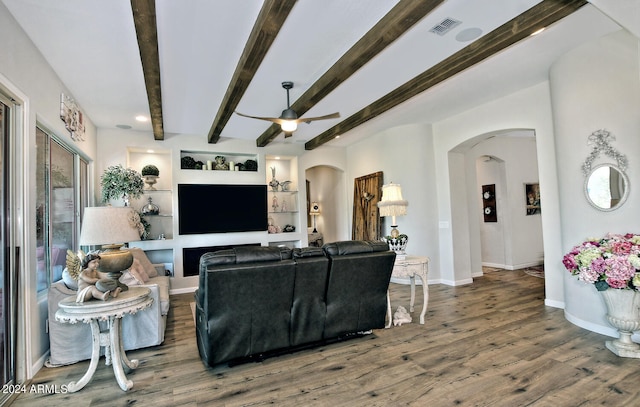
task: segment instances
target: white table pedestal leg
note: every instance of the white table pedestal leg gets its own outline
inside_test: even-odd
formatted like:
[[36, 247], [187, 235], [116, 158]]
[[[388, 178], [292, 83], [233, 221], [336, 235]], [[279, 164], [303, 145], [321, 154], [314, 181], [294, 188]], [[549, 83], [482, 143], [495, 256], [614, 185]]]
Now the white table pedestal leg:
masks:
[[423, 293], [424, 302], [423, 303], [423, 307], [422, 311], [420, 315], [420, 324], [424, 324], [425, 322], [425, 317], [427, 309], [429, 295], [428, 290], [428, 286], [426, 272], [425, 275], [421, 276], [422, 281]]
[[410, 300], [410, 312], [413, 312], [414, 310], [415, 298], [415, 276], [410, 276], [411, 295]]
[[88, 370], [78, 382], [73, 381], [68, 384], [67, 388], [69, 392], [76, 392], [82, 389], [85, 385], [89, 383], [93, 376], [96, 370], [100, 357], [100, 328], [98, 323], [96, 320], [92, 320], [90, 323], [92, 334], [92, 354], [90, 364]]
[[112, 317], [109, 322], [111, 326], [110, 334], [113, 369], [117, 381], [120, 387], [123, 391], [127, 391], [133, 387], [133, 382], [127, 379], [123, 370], [122, 347], [120, 332], [121, 319]]
[[390, 328], [392, 324], [392, 317], [390, 299], [389, 290], [387, 290], [387, 326], [386, 324], [385, 328]]

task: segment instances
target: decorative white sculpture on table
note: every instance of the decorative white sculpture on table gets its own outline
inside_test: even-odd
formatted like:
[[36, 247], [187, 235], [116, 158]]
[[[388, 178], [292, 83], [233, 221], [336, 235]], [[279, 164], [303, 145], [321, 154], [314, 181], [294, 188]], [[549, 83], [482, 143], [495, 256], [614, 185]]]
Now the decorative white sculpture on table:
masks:
[[78, 282], [78, 289], [76, 299], [76, 303], [82, 303], [93, 298], [105, 301], [111, 297], [117, 297], [121, 290], [118, 286], [115, 280], [103, 278], [97, 270], [100, 258], [99, 254], [91, 253], [85, 256], [83, 252], [79, 251], [78, 255], [74, 254], [71, 250], [67, 250], [66, 264], [69, 275]]
[[398, 306], [393, 318], [393, 325], [396, 326], [400, 326], [404, 323], [410, 323], [412, 322], [412, 318], [405, 308], [402, 306]]

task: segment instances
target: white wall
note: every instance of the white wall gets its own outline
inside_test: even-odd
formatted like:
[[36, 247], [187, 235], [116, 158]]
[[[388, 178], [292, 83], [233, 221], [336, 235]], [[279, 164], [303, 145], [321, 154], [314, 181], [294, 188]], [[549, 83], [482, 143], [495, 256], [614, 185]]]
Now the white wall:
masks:
[[[547, 82], [543, 82], [434, 124], [434, 151], [436, 178], [441, 181], [437, 184], [438, 214], [442, 227], [450, 224], [450, 228], [440, 227], [440, 251], [442, 279], [451, 284], [461, 284], [471, 282], [472, 276], [477, 274], [481, 268], [478, 252], [478, 241], [470, 238], [470, 216], [468, 206], [470, 192], [464, 187], [470, 175], [467, 167], [471, 166], [465, 156], [471, 145], [510, 129], [530, 129], [535, 131], [539, 178], [544, 209], [541, 217], [544, 243], [547, 304], [561, 305], [563, 300], [562, 283], [563, 269], [561, 260], [558, 196], [550, 98]], [[521, 193], [516, 190], [515, 197]], [[514, 253], [520, 249], [513, 248]]]
[[[640, 124], [638, 113], [640, 109], [640, 77], [638, 47], [638, 40], [625, 31], [620, 31], [574, 49], [556, 62], [551, 70], [550, 79], [555, 120], [562, 233], [561, 249], [565, 253], [588, 237], [600, 237], [609, 232], [622, 233], [640, 233], [640, 218], [637, 212], [640, 205], [639, 183], [640, 175], [640, 163], [637, 153], [640, 149]], [[605, 128], [617, 138], [611, 143], [615, 149], [627, 155], [629, 162], [627, 173], [631, 185], [628, 201], [620, 208], [611, 212], [599, 212], [588, 204], [583, 193], [584, 178], [580, 167], [593, 148], [588, 143], [588, 137], [592, 132]], [[565, 282], [565, 313], [568, 319], [581, 326], [610, 335], [614, 333], [604, 318], [605, 306], [593, 287], [580, 283], [565, 271], [563, 275]], [[614, 163], [612, 158], [602, 155], [594, 164], [605, 162]]]
[[[402, 185], [403, 198], [409, 202], [406, 216], [397, 217], [398, 229], [409, 236], [409, 242], [406, 250], [408, 254], [430, 256], [429, 282], [439, 282], [440, 278], [439, 268], [438, 225], [435, 190], [436, 190], [431, 130], [430, 126], [421, 124], [412, 124], [393, 128], [370, 137], [363, 141], [347, 148], [348, 165], [347, 176], [349, 187], [348, 195], [349, 225], [351, 225], [353, 210], [353, 183], [355, 178], [379, 171], [383, 172], [383, 183], [393, 182]], [[383, 223], [384, 231], [390, 231], [390, 220]]]
[[[91, 160], [96, 156], [96, 129], [89, 117], [85, 115], [86, 134], [84, 142], [73, 142], [59, 117], [61, 92], [74, 97], [56, 75], [30, 40], [18, 25], [4, 5], [0, 2], [0, 36], [3, 40], [0, 49], [0, 89], [13, 91], [15, 98], [24, 105], [26, 117], [23, 140], [15, 140], [15, 145], [20, 147], [18, 158], [20, 164], [18, 181], [23, 190], [19, 192], [23, 202], [21, 221], [23, 225], [24, 234], [21, 242], [24, 268], [20, 277], [19, 304], [21, 315], [20, 322], [27, 321], [27, 326], [20, 326], [18, 344], [27, 344], [24, 355], [19, 355], [20, 372], [30, 377], [42, 366], [45, 354], [48, 350], [48, 336], [45, 329], [47, 314], [46, 291], [36, 295], [36, 234], [35, 227], [36, 177], [36, 143], [35, 139], [36, 123], [44, 126], [70, 148]], [[26, 363], [26, 372], [22, 371]]]
[[[465, 156], [472, 168], [477, 168], [478, 183], [471, 183], [475, 206], [470, 203], [476, 215], [474, 219], [480, 218], [480, 231], [482, 251], [482, 262], [488, 265], [514, 270], [543, 263], [544, 257], [541, 215], [526, 215], [524, 184], [529, 183], [539, 183], [535, 136], [532, 131], [509, 131], [476, 144]], [[478, 207], [481, 203], [481, 188], [482, 184], [496, 184], [498, 223], [486, 223], [482, 221], [481, 211]], [[489, 163], [477, 159], [482, 156], [494, 157]], [[471, 176], [469, 181], [474, 181]]]

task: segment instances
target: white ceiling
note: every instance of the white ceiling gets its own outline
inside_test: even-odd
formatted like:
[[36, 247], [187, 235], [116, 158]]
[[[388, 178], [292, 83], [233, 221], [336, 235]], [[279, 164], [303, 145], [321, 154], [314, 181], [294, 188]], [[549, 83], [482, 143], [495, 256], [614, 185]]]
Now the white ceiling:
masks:
[[[82, 109], [98, 128], [113, 128], [119, 125], [129, 125], [143, 137], [153, 139], [151, 123], [138, 123], [133, 119], [138, 114], [150, 115], [131, 9], [130, 0], [2, 0], [65, 84]], [[207, 136], [262, 4], [260, 0], [156, 0], [165, 138], [188, 134]], [[550, 64], [562, 54], [581, 43], [619, 29], [618, 25], [591, 5], [587, 5], [535, 37], [531, 37], [449, 80], [436, 86], [331, 142], [336, 145], [348, 145], [372, 133], [407, 122], [433, 122], [463, 111], [478, 104], [545, 80]], [[303, 116], [318, 116], [339, 111], [342, 118], [302, 124], [289, 142], [303, 142], [311, 139], [470, 43], [456, 40], [456, 35], [469, 28], [480, 28], [484, 35], [536, 4], [540, 0], [448, 0], [373, 59]], [[291, 104], [398, 2], [393, 0], [366, 1], [360, 0], [306, 0], [297, 2], [239, 104], [236, 111], [252, 115], [277, 117], [286, 106], [286, 94], [281, 85], [281, 81], [293, 81]], [[255, 140], [269, 127], [270, 123], [232, 115], [221, 137]], [[448, 16], [463, 22], [444, 37], [429, 33], [430, 29]], [[273, 143], [285, 142], [281, 134]]]

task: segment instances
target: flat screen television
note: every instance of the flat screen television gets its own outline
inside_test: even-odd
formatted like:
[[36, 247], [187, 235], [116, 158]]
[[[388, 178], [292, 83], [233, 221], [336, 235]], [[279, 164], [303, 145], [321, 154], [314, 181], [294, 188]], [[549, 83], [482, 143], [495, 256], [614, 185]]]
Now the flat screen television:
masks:
[[267, 185], [210, 184], [178, 184], [178, 222], [180, 235], [237, 232], [266, 231], [268, 226], [267, 203]]

